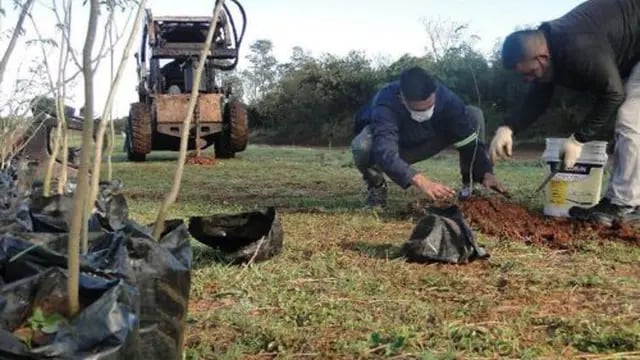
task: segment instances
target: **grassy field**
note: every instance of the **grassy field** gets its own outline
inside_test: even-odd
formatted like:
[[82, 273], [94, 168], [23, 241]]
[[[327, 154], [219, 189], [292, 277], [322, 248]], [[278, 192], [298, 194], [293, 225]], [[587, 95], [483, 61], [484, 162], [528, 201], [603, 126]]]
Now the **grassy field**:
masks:
[[[640, 358], [640, 248], [614, 244], [586, 243], [573, 253], [523, 245], [518, 239], [489, 238], [478, 233], [479, 243], [491, 253], [490, 259], [463, 266], [409, 264], [393, 255], [408, 238], [416, 220], [406, 213], [407, 204], [421, 195], [391, 186], [390, 209], [382, 214], [361, 210], [365, 190], [346, 150], [337, 150], [252, 146], [236, 159], [222, 160], [213, 166], [187, 166], [179, 201], [170, 212], [172, 218], [240, 211], [268, 205], [276, 205], [282, 215], [286, 246], [281, 256], [252, 267], [230, 267], [214, 263], [213, 251], [194, 241], [194, 265], [186, 353], [187, 359], [336, 359], [381, 358], [403, 359], [538, 358], [580, 358], [593, 359]], [[115, 158], [114, 176], [124, 181], [132, 217], [143, 223], [152, 222], [161, 197], [171, 184], [176, 153], [153, 153], [145, 164], [126, 163], [121, 152]], [[516, 199], [539, 209], [542, 201], [529, 195], [542, 179], [543, 170], [534, 160], [502, 164], [495, 170], [515, 194]], [[458, 183], [457, 156], [443, 155], [417, 165], [433, 176], [456, 187]]]

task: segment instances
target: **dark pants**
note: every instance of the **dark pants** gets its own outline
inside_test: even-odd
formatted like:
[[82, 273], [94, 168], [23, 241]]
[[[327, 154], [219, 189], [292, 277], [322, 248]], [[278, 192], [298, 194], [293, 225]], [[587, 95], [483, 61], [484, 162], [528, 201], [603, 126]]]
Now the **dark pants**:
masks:
[[[352, 140], [352, 152], [355, 165], [362, 174], [365, 181], [370, 186], [378, 186], [384, 182], [384, 175], [380, 167], [374, 162], [372, 154], [373, 140], [373, 134], [370, 126], [365, 126], [359, 134]], [[432, 134], [431, 138], [416, 146], [412, 147], [399, 147], [399, 157], [409, 164], [413, 164], [433, 157], [452, 144], [451, 142], [447, 142], [440, 136]], [[467, 105], [466, 109], [470, 119], [476, 123], [479, 140], [484, 142], [485, 132], [485, 120], [482, 111], [478, 107]]]

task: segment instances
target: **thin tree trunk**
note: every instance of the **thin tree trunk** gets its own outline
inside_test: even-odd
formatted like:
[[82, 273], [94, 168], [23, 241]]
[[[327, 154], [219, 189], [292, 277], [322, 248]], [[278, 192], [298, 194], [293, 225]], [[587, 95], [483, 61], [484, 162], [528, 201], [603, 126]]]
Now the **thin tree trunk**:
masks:
[[122, 57], [108, 95], [96, 135], [96, 140], [94, 160], [92, 172], [90, 195], [88, 204], [91, 206], [95, 203], [98, 193], [101, 167], [102, 151], [107, 124], [111, 120], [110, 115], [118, 86], [125, 69], [129, 55], [137, 34], [137, 30], [144, 14], [144, 6], [147, 0], [141, 0], [138, 9], [131, 33], [122, 55]]
[[[107, 179], [110, 183], [112, 180], [112, 159], [115, 137], [115, 132], [113, 118], [113, 112], [111, 109], [110, 114], [109, 129], [107, 145]], [[110, 27], [109, 30], [110, 61], [110, 80], [113, 84], [114, 78], [114, 54], [113, 31], [114, 27]], [[134, 28], [140, 25], [136, 24], [134, 19]]]
[[51, 195], [51, 185], [56, 161], [59, 153], [61, 143], [62, 133], [62, 118], [60, 118], [62, 111], [60, 111], [58, 96], [56, 94], [56, 113], [57, 121], [54, 140], [53, 142], [52, 151], [48, 160], [43, 185], [43, 196], [47, 197]]
[[[66, 31], [70, 32], [71, 25], [70, 23], [72, 7], [71, 0], [63, 2], [64, 14], [64, 22], [62, 32], [62, 36], [63, 38], [61, 46], [66, 48], [65, 54], [63, 62], [62, 73], [63, 77], [58, 81], [62, 82], [61, 86], [62, 94], [61, 98], [63, 106], [66, 98], [66, 85], [65, 78], [67, 66], [69, 63], [69, 57], [72, 50], [67, 45], [66, 41], [64, 41]], [[66, 119], [66, 117], [62, 123], [63, 129], [61, 149], [62, 153], [62, 165], [59, 173], [57, 190], [58, 194], [64, 194], [64, 189], [68, 180], [68, 158], [69, 154], [68, 147], [68, 138], [69, 134]]]
[[64, 194], [64, 189], [68, 180], [68, 173], [67, 169], [68, 165], [68, 158], [69, 154], [68, 149], [68, 129], [65, 122], [63, 123], [62, 136], [62, 142], [61, 146], [62, 154], [62, 161], [61, 168], [58, 179], [57, 188], [57, 194]]
[[23, 25], [29, 11], [31, 7], [35, 0], [28, 0], [26, 4], [23, 5], [15, 28], [9, 43], [1, 60], [0, 61], [0, 84], [2, 84], [5, 71], [9, 60], [12, 53], [15, 48], [18, 39], [21, 34]]
[[[48, 160], [43, 183], [43, 195], [46, 197], [50, 196], [51, 192], [51, 185], [56, 159], [58, 155], [61, 135], [61, 114], [65, 111], [59, 105], [60, 87], [59, 80], [61, 77], [59, 73], [60, 71], [60, 63], [58, 69], [58, 82], [54, 83], [51, 73], [51, 68], [48, 59], [48, 55], [44, 47], [44, 40], [40, 32], [36, 22], [31, 15], [27, 14], [32, 23], [40, 44], [44, 64], [50, 89], [54, 96], [54, 105], [56, 116], [56, 129], [53, 148]], [[62, 57], [62, 52], [64, 49], [60, 46], [60, 60]], [[46, 117], [41, 121], [46, 122]], [[49, 106], [46, 104], [42, 106]]]
[[188, 140], [192, 118], [198, 96], [199, 86], [204, 66], [213, 38], [220, 12], [225, 0], [218, 0], [213, 11], [213, 17], [210, 25], [205, 43], [201, 51], [197, 68], [194, 77], [188, 109], [182, 128], [181, 135], [180, 149], [177, 166], [170, 192], [166, 194], [158, 212], [152, 235], [154, 239], [158, 240], [164, 230], [164, 223], [167, 216], [168, 210], [177, 198], [179, 191], [185, 163], [187, 151]]
[[88, 182], [93, 130], [93, 72], [91, 64], [92, 49], [95, 41], [99, 7], [99, 0], [90, 0], [90, 10], [87, 33], [83, 50], [83, 66], [85, 101], [85, 120], [83, 126], [80, 164], [78, 173], [77, 184], [73, 199], [73, 207], [69, 233], [68, 256], [68, 294], [69, 312], [72, 316], [79, 311], [79, 260], [80, 240], [83, 232], [83, 228], [87, 227], [85, 219], [86, 208], [85, 203], [88, 191]]
[[[44, 182], [44, 186], [43, 190], [44, 196], [50, 196], [51, 186], [55, 165], [63, 143], [62, 139], [63, 133], [63, 125], [66, 121], [65, 117], [64, 104], [63, 83], [65, 76], [64, 71], [65, 67], [63, 62], [65, 57], [65, 52], [66, 48], [64, 44], [64, 34], [62, 34], [59, 49], [57, 80], [56, 85], [54, 90], [55, 98], [56, 117], [57, 121], [52, 153], [49, 160]], [[57, 189], [60, 194], [60, 185], [59, 183]]]
[[115, 130], [114, 126], [113, 117], [109, 123], [109, 128], [110, 132], [109, 133], [110, 139], [108, 143], [107, 150], [107, 179], [108, 181], [112, 181], [113, 177], [113, 172], [112, 159], [114, 147], [115, 137]]

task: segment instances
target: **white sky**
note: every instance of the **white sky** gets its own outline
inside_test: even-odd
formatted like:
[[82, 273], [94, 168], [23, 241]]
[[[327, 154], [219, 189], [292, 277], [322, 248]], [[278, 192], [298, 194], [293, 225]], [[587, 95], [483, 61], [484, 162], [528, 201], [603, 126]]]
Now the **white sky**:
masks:
[[[427, 40], [420, 19], [438, 17], [470, 24], [471, 32], [480, 36], [481, 40], [478, 45], [481, 51], [489, 52], [497, 40], [505, 36], [517, 26], [527, 24], [535, 24], [558, 17], [583, 1], [573, 0], [399, 0], [391, 1], [369, 0], [314, 0], [241, 0], [248, 16], [248, 27], [241, 51], [240, 67], [246, 65], [245, 56], [251, 43], [258, 39], [269, 39], [273, 41], [275, 54], [280, 61], [286, 61], [293, 46], [300, 46], [316, 55], [327, 53], [343, 55], [352, 50], [362, 50], [372, 57], [385, 57], [392, 60], [405, 53], [423, 55]], [[11, 87], [17, 77], [25, 78], [28, 60], [40, 55], [40, 49], [34, 46], [26, 47], [24, 41], [35, 38], [32, 24], [27, 20], [26, 32], [13, 55], [2, 86], [4, 100], [12, 93]], [[149, 0], [148, 5], [155, 15], [210, 15], [214, 2], [199, 0]], [[123, 80], [120, 85], [114, 108], [114, 116], [118, 117], [127, 115], [129, 103], [137, 101], [135, 62], [133, 55], [129, 60]], [[48, 8], [53, 0], [37, 0], [33, 15], [43, 37], [55, 36], [55, 18]], [[73, 42], [80, 54], [86, 29], [87, 9], [81, 7], [82, 1], [73, 0], [75, 9], [73, 21]], [[107, 96], [109, 84], [109, 60], [104, 59], [96, 76], [96, 114], [100, 113]], [[7, 16], [0, 21], [0, 31], [5, 32], [13, 27], [17, 18], [17, 12], [7, 8]], [[78, 108], [83, 104], [82, 81], [73, 89], [71, 105]], [[129, 28], [116, 52], [116, 68]], [[124, 27], [127, 13], [119, 13], [117, 23]], [[4, 35], [0, 40], [0, 49], [5, 50], [8, 40]], [[48, 58], [55, 64], [57, 52], [53, 50]], [[0, 1], [3, 6], [10, 7], [9, 0]], [[100, 40], [104, 26], [98, 28]], [[140, 42], [138, 33], [136, 48]], [[75, 70], [72, 64], [69, 69]]]

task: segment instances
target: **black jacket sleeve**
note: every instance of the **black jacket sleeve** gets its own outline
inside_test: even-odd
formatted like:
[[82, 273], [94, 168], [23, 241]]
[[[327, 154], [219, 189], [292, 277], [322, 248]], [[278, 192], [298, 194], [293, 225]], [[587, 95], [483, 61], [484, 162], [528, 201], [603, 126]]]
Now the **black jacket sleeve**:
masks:
[[580, 129], [575, 132], [575, 139], [581, 142], [586, 142], [596, 140], [603, 138], [606, 124], [613, 118], [619, 107], [624, 101], [625, 95], [623, 82], [613, 56], [611, 50], [605, 48], [600, 50], [596, 49], [589, 58], [578, 61], [575, 69], [576, 75], [585, 82], [584, 88], [589, 90], [596, 98], [595, 102], [584, 120]]
[[530, 87], [524, 100], [517, 111], [509, 116], [505, 121], [505, 125], [509, 126], [515, 134], [525, 129], [537, 120], [545, 111], [549, 105], [554, 92], [555, 86], [553, 83], [533, 83]]

